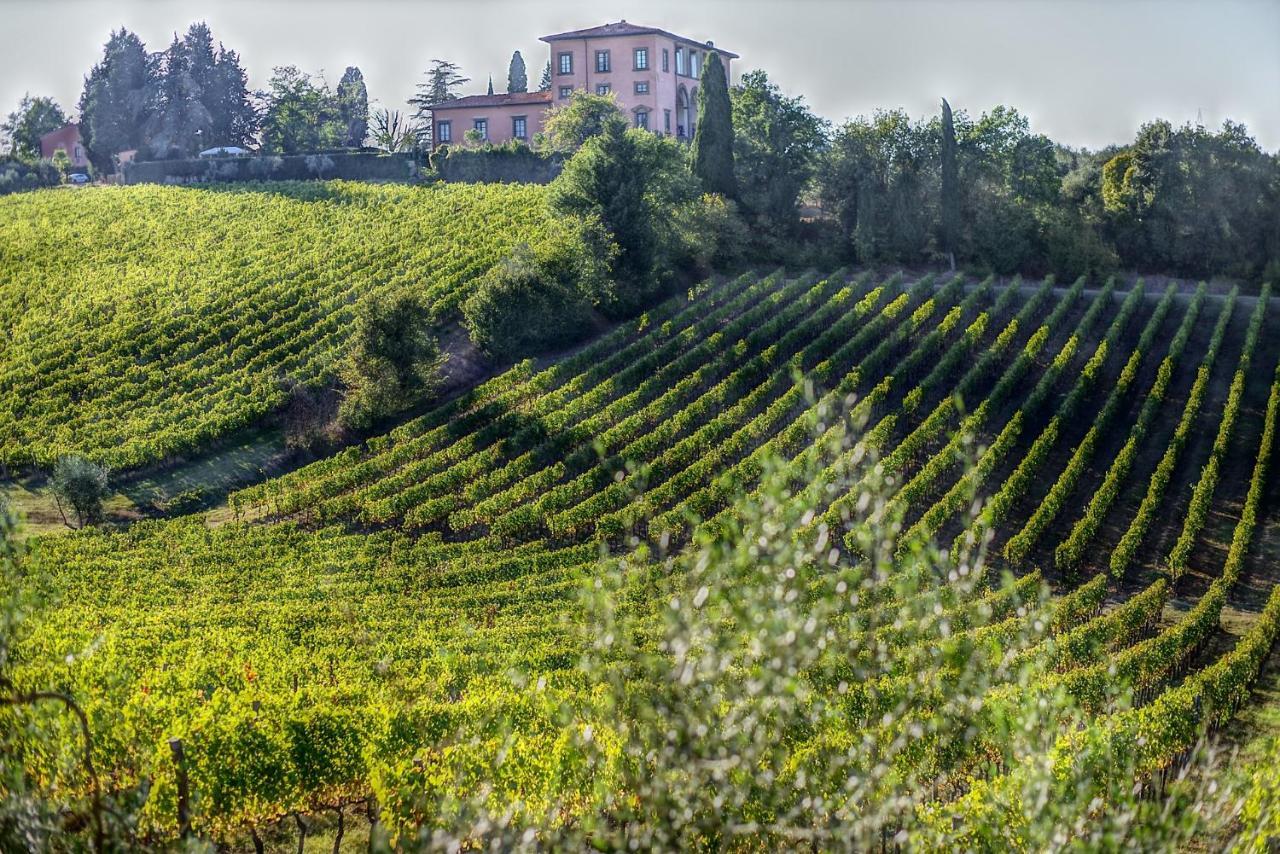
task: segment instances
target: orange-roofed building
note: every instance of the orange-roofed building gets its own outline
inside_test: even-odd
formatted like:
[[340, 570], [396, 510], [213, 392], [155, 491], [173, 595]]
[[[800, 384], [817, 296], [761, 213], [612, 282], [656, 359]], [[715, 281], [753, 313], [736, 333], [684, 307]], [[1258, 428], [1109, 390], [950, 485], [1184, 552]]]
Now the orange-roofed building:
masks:
[[730, 62], [739, 55], [714, 46], [712, 41], [699, 41], [657, 28], [631, 24], [624, 20], [595, 27], [550, 35], [540, 38], [550, 46], [551, 91], [468, 96], [432, 105], [434, 142], [438, 145], [462, 142], [467, 131], [475, 129], [482, 139], [497, 145], [513, 139], [527, 141], [542, 129], [546, 111], [555, 105], [566, 104], [574, 91], [615, 95], [630, 124], [684, 140], [691, 139], [695, 131], [699, 77], [708, 54], [716, 51], [725, 67], [726, 79], [730, 79]]

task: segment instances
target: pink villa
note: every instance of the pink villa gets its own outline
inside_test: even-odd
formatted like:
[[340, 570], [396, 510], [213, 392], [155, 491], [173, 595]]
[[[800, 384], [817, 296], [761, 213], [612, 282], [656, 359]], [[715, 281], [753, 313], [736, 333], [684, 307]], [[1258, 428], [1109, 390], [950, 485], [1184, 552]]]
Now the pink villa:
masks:
[[551, 47], [551, 91], [467, 96], [431, 106], [435, 145], [461, 142], [467, 130], [476, 130], [485, 141], [500, 144], [514, 139], [527, 142], [542, 129], [546, 112], [554, 105], [566, 103], [574, 91], [580, 90], [602, 94], [614, 93], [633, 126], [682, 139], [691, 139], [695, 130], [698, 82], [707, 54], [718, 53], [729, 78], [729, 63], [739, 55], [715, 47], [711, 41], [701, 42], [656, 28], [636, 25], [624, 21], [541, 37]]

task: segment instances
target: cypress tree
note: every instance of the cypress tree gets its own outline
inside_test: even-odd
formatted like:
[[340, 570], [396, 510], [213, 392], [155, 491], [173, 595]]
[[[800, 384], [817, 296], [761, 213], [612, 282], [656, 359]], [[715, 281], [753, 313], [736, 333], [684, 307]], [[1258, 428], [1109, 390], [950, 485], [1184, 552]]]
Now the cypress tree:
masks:
[[516, 50], [513, 54], [509, 66], [507, 89], [507, 93], [523, 93], [528, 91], [528, 82], [526, 66], [520, 51]]
[[549, 59], [544, 67], [544, 68], [539, 85], [539, 91], [550, 91], [552, 86], [551, 63]]
[[494, 95], [492, 76], [491, 74], [488, 79], [488, 83], [487, 92], [488, 95]]
[[357, 148], [363, 145], [368, 132], [368, 119], [369, 115], [367, 89], [361, 70], [356, 66], [347, 67], [337, 87], [337, 95], [340, 117], [345, 129], [342, 145]]
[[940, 197], [941, 217], [941, 241], [943, 251], [949, 255], [952, 269], [955, 269], [955, 255], [960, 219], [959, 190], [956, 160], [956, 142], [952, 111], [945, 97], [942, 101], [941, 187]]
[[733, 157], [734, 135], [727, 81], [723, 65], [717, 53], [712, 52], [704, 65], [699, 85], [697, 125], [693, 142], [693, 170], [706, 192], [721, 194], [733, 199], [737, 193]]

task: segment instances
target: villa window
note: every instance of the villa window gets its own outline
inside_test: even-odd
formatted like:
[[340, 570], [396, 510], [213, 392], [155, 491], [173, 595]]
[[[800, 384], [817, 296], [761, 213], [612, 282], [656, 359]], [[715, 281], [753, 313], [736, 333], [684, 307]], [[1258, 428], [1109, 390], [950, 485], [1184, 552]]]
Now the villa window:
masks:
[[671, 109], [664, 109], [664, 131], [669, 135], [671, 132]]
[[563, 52], [558, 55], [558, 64], [559, 74], [564, 75], [568, 75], [573, 73], [573, 55], [569, 52]]
[[649, 129], [649, 111], [641, 109], [635, 112], [635, 127], [643, 129]]
[[473, 127], [483, 141], [488, 139], [487, 122], [487, 118], [476, 118], [474, 120]]
[[685, 75], [685, 56], [683, 48], [677, 47], [675, 50], [675, 67], [677, 75]]
[[527, 116], [516, 116], [512, 118], [513, 128], [512, 134], [514, 139], [523, 140], [527, 139]]
[[634, 70], [648, 70], [649, 66], [648, 61], [648, 51], [646, 47], [634, 48]]
[[699, 77], [699, 70], [700, 58], [698, 52], [691, 51], [689, 56], [690, 76], [695, 77]]
[[571, 97], [573, 91], [572, 86], [559, 86], [559, 99], [567, 99]]
[[437, 122], [439, 142], [443, 143], [447, 143], [451, 141], [451, 121], [447, 120]]
[[607, 83], [602, 84], [598, 84], [596, 87], [596, 94], [602, 96], [608, 95], [611, 90], [611, 85]]
[[599, 50], [595, 52], [596, 64], [596, 73], [607, 73], [611, 71], [610, 50]]
[[670, 59], [669, 49], [663, 47], [662, 52], [662, 72], [669, 72], [670, 68], [669, 58]]
[[650, 90], [649, 80], [639, 80], [634, 82], [634, 93], [638, 95], [644, 95], [649, 94]]

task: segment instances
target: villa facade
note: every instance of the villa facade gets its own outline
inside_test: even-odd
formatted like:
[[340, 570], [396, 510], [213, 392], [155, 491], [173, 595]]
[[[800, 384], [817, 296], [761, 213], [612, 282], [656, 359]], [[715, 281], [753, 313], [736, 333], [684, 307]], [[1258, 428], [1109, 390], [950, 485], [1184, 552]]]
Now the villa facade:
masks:
[[714, 46], [712, 41], [701, 42], [656, 28], [621, 22], [541, 37], [550, 47], [551, 91], [468, 96], [432, 105], [434, 141], [437, 145], [461, 142], [468, 130], [476, 130], [484, 140], [498, 145], [514, 139], [528, 141], [542, 129], [546, 112], [555, 105], [567, 103], [575, 90], [614, 95], [633, 126], [682, 139], [691, 139], [696, 128], [697, 88], [706, 57], [714, 51], [720, 56], [728, 79], [730, 62], [739, 55]]

